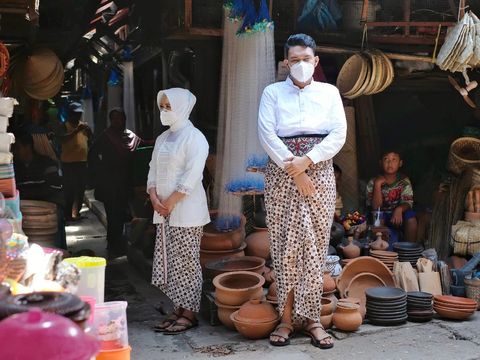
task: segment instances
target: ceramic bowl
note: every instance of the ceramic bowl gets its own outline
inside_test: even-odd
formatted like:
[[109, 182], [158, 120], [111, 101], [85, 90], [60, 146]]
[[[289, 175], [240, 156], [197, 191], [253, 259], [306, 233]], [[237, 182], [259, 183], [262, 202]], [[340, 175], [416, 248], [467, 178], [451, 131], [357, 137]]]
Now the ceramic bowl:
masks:
[[279, 316], [277, 319], [267, 322], [243, 322], [236, 319], [238, 312], [238, 310], [230, 315], [230, 318], [234, 325], [237, 331], [243, 336], [250, 339], [259, 339], [268, 337], [275, 328], [279, 321]]
[[242, 271], [237, 272], [231, 272], [222, 274], [217, 276], [213, 279], [213, 283], [216, 289], [215, 294], [217, 301], [223, 304], [233, 306], [239, 306], [251, 299], [261, 299], [263, 296], [263, 291], [262, 287], [265, 282], [264, 277], [254, 272]]
[[241, 306], [236, 314], [235, 319], [241, 322], [248, 323], [259, 323], [270, 322], [278, 318], [278, 314], [271, 304], [266, 301], [263, 301], [256, 299], [250, 300]]
[[240, 247], [236, 249], [223, 251], [214, 251], [204, 250], [200, 249], [200, 262], [203, 270], [205, 269], [205, 265], [211, 262], [220, 260], [229, 257], [242, 257], [246, 255], [244, 251], [246, 247], [246, 243], [242, 243]]
[[265, 264], [265, 260], [262, 258], [251, 256], [244, 256], [242, 257], [238, 257], [226, 258], [211, 262], [207, 263], [205, 267], [212, 275], [214, 277], [223, 273], [235, 271], [250, 271], [262, 274], [264, 269]]
[[439, 316], [444, 318], [456, 320], [465, 320], [472, 316], [473, 314], [474, 313], [465, 312], [443, 308], [435, 307], [434, 305], [434, 310], [437, 312]]

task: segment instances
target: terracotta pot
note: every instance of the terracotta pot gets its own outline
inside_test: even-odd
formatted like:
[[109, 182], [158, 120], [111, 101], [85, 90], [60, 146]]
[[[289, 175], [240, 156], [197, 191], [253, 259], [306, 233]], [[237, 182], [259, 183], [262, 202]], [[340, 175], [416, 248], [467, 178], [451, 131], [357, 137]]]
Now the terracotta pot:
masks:
[[268, 232], [266, 228], [265, 228], [260, 231], [256, 231], [247, 236], [245, 240], [247, 247], [245, 251], [246, 255], [260, 257], [266, 260], [270, 259], [270, 249], [269, 236]]
[[327, 293], [323, 293], [323, 297], [331, 300], [332, 301], [333, 311], [335, 311], [336, 307], [337, 304], [339, 300], [338, 299], [336, 296], [334, 290], [333, 292]]
[[378, 250], [385, 251], [388, 249], [389, 245], [389, 243], [382, 238], [382, 234], [381, 232], [377, 232], [376, 235], [377, 239], [373, 242], [370, 244], [370, 248], [374, 250]]
[[334, 309], [334, 305], [332, 299], [324, 297], [322, 297], [321, 302], [322, 305], [321, 310], [321, 316], [331, 315], [333, 313]]
[[244, 216], [239, 214], [241, 221], [239, 228], [231, 231], [224, 232], [217, 230], [214, 224], [214, 220], [219, 212], [211, 210], [210, 214], [213, 220], [203, 228], [203, 235], [201, 240], [200, 247], [202, 250], [215, 251], [226, 251], [236, 249], [240, 247], [245, 238], [245, 228], [246, 220]]
[[323, 290], [325, 293], [329, 293], [336, 290], [336, 285], [335, 281], [331, 275], [330, 272], [324, 272], [323, 277]]
[[268, 290], [267, 296], [267, 300], [272, 303], [276, 303], [278, 302], [277, 293], [277, 287], [276, 282], [272, 282]]
[[209, 251], [200, 249], [200, 263], [203, 271], [205, 268], [206, 264], [211, 262], [220, 260], [226, 258], [237, 257], [241, 257], [245, 256], [244, 250], [246, 246], [246, 243], [242, 243], [240, 247], [236, 249], [223, 251]]
[[216, 261], [210, 262], [205, 265], [206, 270], [211, 274], [212, 278], [223, 273], [237, 271], [250, 271], [255, 272], [259, 274], [263, 274], [264, 270], [265, 260], [261, 258], [257, 257], [249, 256], [245, 256], [239, 257], [226, 258]]
[[223, 304], [215, 300], [215, 304], [217, 305], [217, 313], [219, 321], [226, 327], [232, 330], [236, 330], [233, 322], [229, 316], [240, 308], [240, 306], [231, 306]]
[[267, 283], [271, 283], [275, 282], [275, 274], [274, 270], [266, 266], [265, 265], [263, 275]]
[[250, 339], [259, 339], [268, 337], [275, 328], [279, 321], [279, 317], [273, 320], [266, 322], [243, 322], [236, 319], [238, 312], [237, 310], [236, 312], [232, 313], [230, 317], [236, 328], [239, 333], [243, 336]]
[[320, 322], [325, 330], [331, 328], [333, 324], [333, 314], [328, 314], [330, 315], [325, 315], [320, 317]]
[[353, 242], [353, 237], [349, 237], [348, 240], [348, 245], [345, 246], [341, 245], [339, 247], [342, 251], [343, 254], [345, 258], [351, 259], [359, 257], [362, 249]]
[[241, 322], [249, 322], [253, 323], [262, 322], [270, 322], [278, 318], [279, 316], [277, 312], [270, 303], [266, 301], [262, 301], [258, 299], [253, 299], [243, 304], [240, 308], [235, 317], [235, 319]]
[[363, 321], [362, 317], [359, 311], [359, 305], [355, 304], [338, 302], [336, 310], [333, 316], [333, 322], [334, 326], [340, 330], [350, 332], [355, 331], [359, 328]]
[[354, 304], [359, 305], [359, 311], [362, 316], [362, 319], [364, 319], [366, 314], [366, 309], [365, 305], [362, 304], [361, 299], [353, 297], [350, 297], [346, 298], [337, 300], [341, 303], [350, 303]]
[[217, 276], [213, 279], [213, 283], [216, 289], [215, 294], [216, 299], [223, 304], [233, 306], [239, 306], [251, 299], [261, 299], [263, 296], [263, 289], [262, 287], [265, 282], [265, 279], [257, 273], [245, 271], [239, 271], [237, 272], [231, 272], [222, 274]]

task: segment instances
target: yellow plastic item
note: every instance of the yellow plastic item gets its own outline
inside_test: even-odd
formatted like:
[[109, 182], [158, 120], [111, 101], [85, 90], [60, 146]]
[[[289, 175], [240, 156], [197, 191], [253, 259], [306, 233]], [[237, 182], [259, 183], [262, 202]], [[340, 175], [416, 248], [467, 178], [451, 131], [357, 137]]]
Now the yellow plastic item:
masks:
[[4, 280], [4, 283], [8, 284], [8, 285], [12, 294], [13, 295], [17, 295], [30, 293], [31, 291], [30, 289], [15, 281], [11, 279], [8, 278]]
[[96, 357], [96, 360], [130, 360], [131, 347], [127, 347], [122, 349], [116, 350], [106, 350], [100, 351]]
[[80, 268], [97, 267], [102, 266], [106, 266], [106, 261], [104, 258], [100, 257], [94, 257], [82, 256], [80, 257], [68, 258], [64, 260], [66, 262], [70, 264], [73, 264]]

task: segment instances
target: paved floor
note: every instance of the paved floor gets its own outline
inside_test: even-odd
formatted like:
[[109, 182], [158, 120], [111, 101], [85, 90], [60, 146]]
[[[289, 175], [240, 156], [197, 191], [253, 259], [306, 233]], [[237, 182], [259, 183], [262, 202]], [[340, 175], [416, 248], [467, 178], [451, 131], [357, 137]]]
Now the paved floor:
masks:
[[[263, 360], [291, 360], [316, 359], [343, 360], [347, 359], [364, 360], [476, 360], [480, 359], [480, 312], [469, 321], [462, 322], [448, 321], [436, 319], [429, 323], [423, 324], [408, 323], [399, 327], [379, 327], [363, 324], [358, 332], [349, 334], [333, 332], [336, 341], [333, 350], [321, 350], [311, 347], [308, 338], [301, 336], [295, 337], [290, 346], [283, 348], [275, 348], [269, 345], [267, 340], [252, 341], [244, 339], [238, 334], [221, 326], [212, 327], [202, 318], [199, 327], [187, 333], [175, 336], [166, 336], [155, 333], [151, 330], [152, 325], [164, 316], [156, 309], [168, 310], [171, 305], [161, 292], [146, 282], [128, 263], [124, 257], [109, 262], [107, 273], [106, 296], [107, 300], [128, 300], [129, 341], [133, 349], [132, 360], [191, 359], [209, 359], [248, 360], [261, 358]], [[105, 230], [94, 214], [87, 211], [82, 222], [67, 228], [68, 242], [74, 251], [86, 248], [94, 249], [99, 254], [104, 254], [105, 242]]]

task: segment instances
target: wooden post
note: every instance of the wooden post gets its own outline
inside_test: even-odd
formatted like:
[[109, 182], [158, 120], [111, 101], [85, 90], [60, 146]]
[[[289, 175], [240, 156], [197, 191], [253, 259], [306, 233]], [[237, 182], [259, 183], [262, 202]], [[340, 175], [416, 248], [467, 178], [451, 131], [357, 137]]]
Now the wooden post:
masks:
[[[410, 21], [411, 9], [411, 1], [409, 0], [404, 0], [403, 3], [403, 8], [404, 20], [405, 22], [409, 22]], [[404, 35], [407, 36], [410, 34], [410, 28], [409, 26], [405, 26], [404, 31]]]
[[184, 26], [187, 33], [192, 26], [192, 1], [194, 0], [184, 0]]
[[363, 3], [361, 17], [361, 25], [363, 26], [368, 20], [368, 12], [369, 0], [363, 0]]
[[273, 0], [270, 0], [269, 3], [269, 11], [270, 19], [272, 19], [273, 9]]

